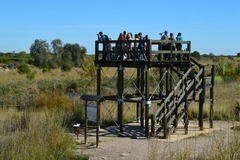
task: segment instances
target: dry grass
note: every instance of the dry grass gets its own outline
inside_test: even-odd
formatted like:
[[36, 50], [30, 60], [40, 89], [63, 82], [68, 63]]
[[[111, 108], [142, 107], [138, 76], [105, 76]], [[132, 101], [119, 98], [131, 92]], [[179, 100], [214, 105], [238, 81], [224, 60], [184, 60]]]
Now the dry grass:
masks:
[[148, 148], [148, 155], [147, 160], [166, 160], [170, 159], [179, 160], [189, 160], [193, 159], [206, 160], [213, 160], [217, 159], [222, 160], [236, 160], [240, 158], [240, 136], [239, 131], [233, 131], [230, 130], [226, 131], [222, 131], [214, 132], [204, 137], [196, 137], [179, 141], [173, 142], [160, 143], [155, 140], [150, 140]]
[[[81, 78], [82, 75], [83, 77], [83, 73], [82, 69], [78, 68], [73, 68], [72, 71], [68, 72], [63, 72], [59, 69], [53, 69], [49, 72], [47, 72], [43, 73], [42, 70], [34, 67], [30, 69], [36, 72], [36, 77], [35, 75], [34, 81], [45, 80], [53, 80], [57, 79], [58, 80], [73, 79], [77, 79]], [[18, 70], [8, 70], [6, 71], [0, 71], [1, 79], [0, 78], [0, 83], [4, 84], [9, 83], [15, 83], [18, 81], [27, 81], [27, 79], [26, 74], [20, 74], [16, 71]]]
[[73, 159], [74, 157], [72, 154], [73, 146], [74, 142], [72, 138], [67, 135], [64, 128], [62, 126], [63, 113], [60, 114], [55, 112], [30, 112], [28, 111], [18, 112], [12, 109], [4, 110], [0, 109], [0, 155], [1, 159], [23, 159], [27, 160], [34, 159], [39, 159], [43, 160], [48, 159]]
[[[234, 117], [233, 112], [236, 106], [236, 102], [238, 101], [239, 103], [240, 97], [239, 98], [240, 92], [240, 83], [238, 82], [233, 82], [225, 83], [221, 82], [223, 83], [217, 83], [215, 86], [215, 94], [214, 99], [215, 97], [214, 106], [214, 119], [217, 120], [234, 120]], [[210, 103], [208, 100], [209, 97], [206, 97], [206, 102], [204, 106], [204, 117], [205, 119], [209, 119]], [[196, 102], [190, 109], [190, 117], [194, 118], [193, 119], [198, 117], [198, 105]]]

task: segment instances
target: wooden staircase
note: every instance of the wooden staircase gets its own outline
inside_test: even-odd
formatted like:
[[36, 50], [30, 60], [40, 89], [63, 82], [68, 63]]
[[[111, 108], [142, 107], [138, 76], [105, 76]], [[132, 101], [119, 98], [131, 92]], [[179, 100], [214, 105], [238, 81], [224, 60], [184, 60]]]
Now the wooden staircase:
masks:
[[[159, 133], [163, 131], [163, 137], [166, 138], [172, 133], [174, 133], [180, 121], [184, 123], [185, 134], [189, 133], [188, 132], [189, 117], [188, 114], [189, 109], [194, 102], [199, 102], [199, 126], [201, 130], [203, 127], [203, 114], [203, 104], [205, 101], [205, 78], [204, 73], [205, 67], [195, 61], [195, 60], [191, 59], [191, 66], [185, 72], [184, 70], [181, 78], [170, 93], [164, 98], [160, 104], [159, 102], [159, 107], [153, 116], [154, 120], [157, 124], [156, 126], [153, 122], [152, 127], [158, 126], [157, 128], [151, 129], [154, 135], [158, 135]], [[211, 84], [212, 87], [215, 84]], [[211, 82], [214, 83], [213, 79]]]

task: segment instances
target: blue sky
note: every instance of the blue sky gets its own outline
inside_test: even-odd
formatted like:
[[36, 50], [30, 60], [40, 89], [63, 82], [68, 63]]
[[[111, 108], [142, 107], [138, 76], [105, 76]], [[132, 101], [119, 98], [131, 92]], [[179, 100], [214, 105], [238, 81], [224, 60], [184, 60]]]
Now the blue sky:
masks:
[[112, 0], [43, 0], [39, 1], [27, 0], [0, 0], [0, 52], [17, 52], [24, 51], [28, 52], [35, 39], [39, 39], [46, 40], [50, 44], [53, 39], [60, 38], [64, 43], [77, 43], [87, 48], [87, 54], [94, 54], [94, 45], [97, 38], [96, 33], [101, 31], [113, 39], [117, 39], [119, 33], [125, 30], [134, 34], [140, 32], [152, 39], [160, 39], [159, 33], [167, 30], [175, 35], [181, 31], [185, 40], [191, 40], [192, 44], [192, 51], [198, 51], [202, 54], [207, 54], [212, 53], [216, 55], [235, 55], [240, 52], [239, 42], [240, 40], [240, 8], [240, 0], [173, 0], [169, 1], [153, 0], [122, 0], [120, 1]]

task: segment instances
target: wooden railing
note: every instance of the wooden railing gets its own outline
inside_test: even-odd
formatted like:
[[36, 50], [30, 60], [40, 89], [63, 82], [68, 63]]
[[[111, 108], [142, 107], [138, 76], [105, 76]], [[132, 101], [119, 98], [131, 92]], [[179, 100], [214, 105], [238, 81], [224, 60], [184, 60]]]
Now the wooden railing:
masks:
[[[189, 41], [182, 41], [160, 40], [133, 40], [121, 41], [115, 40], [111, 40], [109, 41], [95, 41], [95, 62], [106, 61], [113, 61], [124, 62], [128, 61], [141, 62], [177, 62], [190, 61], [191, 42]], [[182, 48], [178, 50], [177, 49], [177, 45], [183, 46], [182, 47]], [[143, 47], [139, 47], [139, 44], [143, 45], [141, 46]]]

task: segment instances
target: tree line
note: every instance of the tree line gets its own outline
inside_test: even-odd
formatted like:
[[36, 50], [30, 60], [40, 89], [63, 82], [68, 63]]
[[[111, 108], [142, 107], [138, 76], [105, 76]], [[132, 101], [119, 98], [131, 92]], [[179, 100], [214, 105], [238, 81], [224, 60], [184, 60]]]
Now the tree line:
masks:
[[83, 59], [86, 54], [87, 50], [86, 48], [76, 43], [77, 44], [72, 44], [68, 43], [64, 44], [63, 43], [60, 39], [54, 39], [51, 43], [51, 48], [47, 41], [45, 40], [36, 39], [30, 48], [30, 55], [35, 59], [34, 64], [36, 66], [42, 68], [46, 66], [47, 65], [51, 67], [49, 68], [56, 68], [63, 65], [68, 64], [75, 67], [81, 67], [82, 65]]
[[57, 68], [63, 66], [64, 64], [68, 64], [73, 67], [81, 67], [82, 65], [83, 59], [86, 54], [87, 50], [86, 48], [76, 43], [77, 44], [72, 44], [68, 43], [64, 44], [63, 43], [61, 39], [54, 39], [49, 45], [46, 40], [36, 39], [33, 43], [30, 48], [30, 54], [26, 54], [28, 53], [24, 51], [18, 53], [12, 52], [13, 53], [9, 52], [6, 53], [0, 52], [0, 63], [5, 64], [12, 64], [17, 65], [18, 62], [24, 62], [26, 63], [35, 65], [37, 67], [42, 68], [46, 66], [47, 65], [51, 67], [49, 68]]

